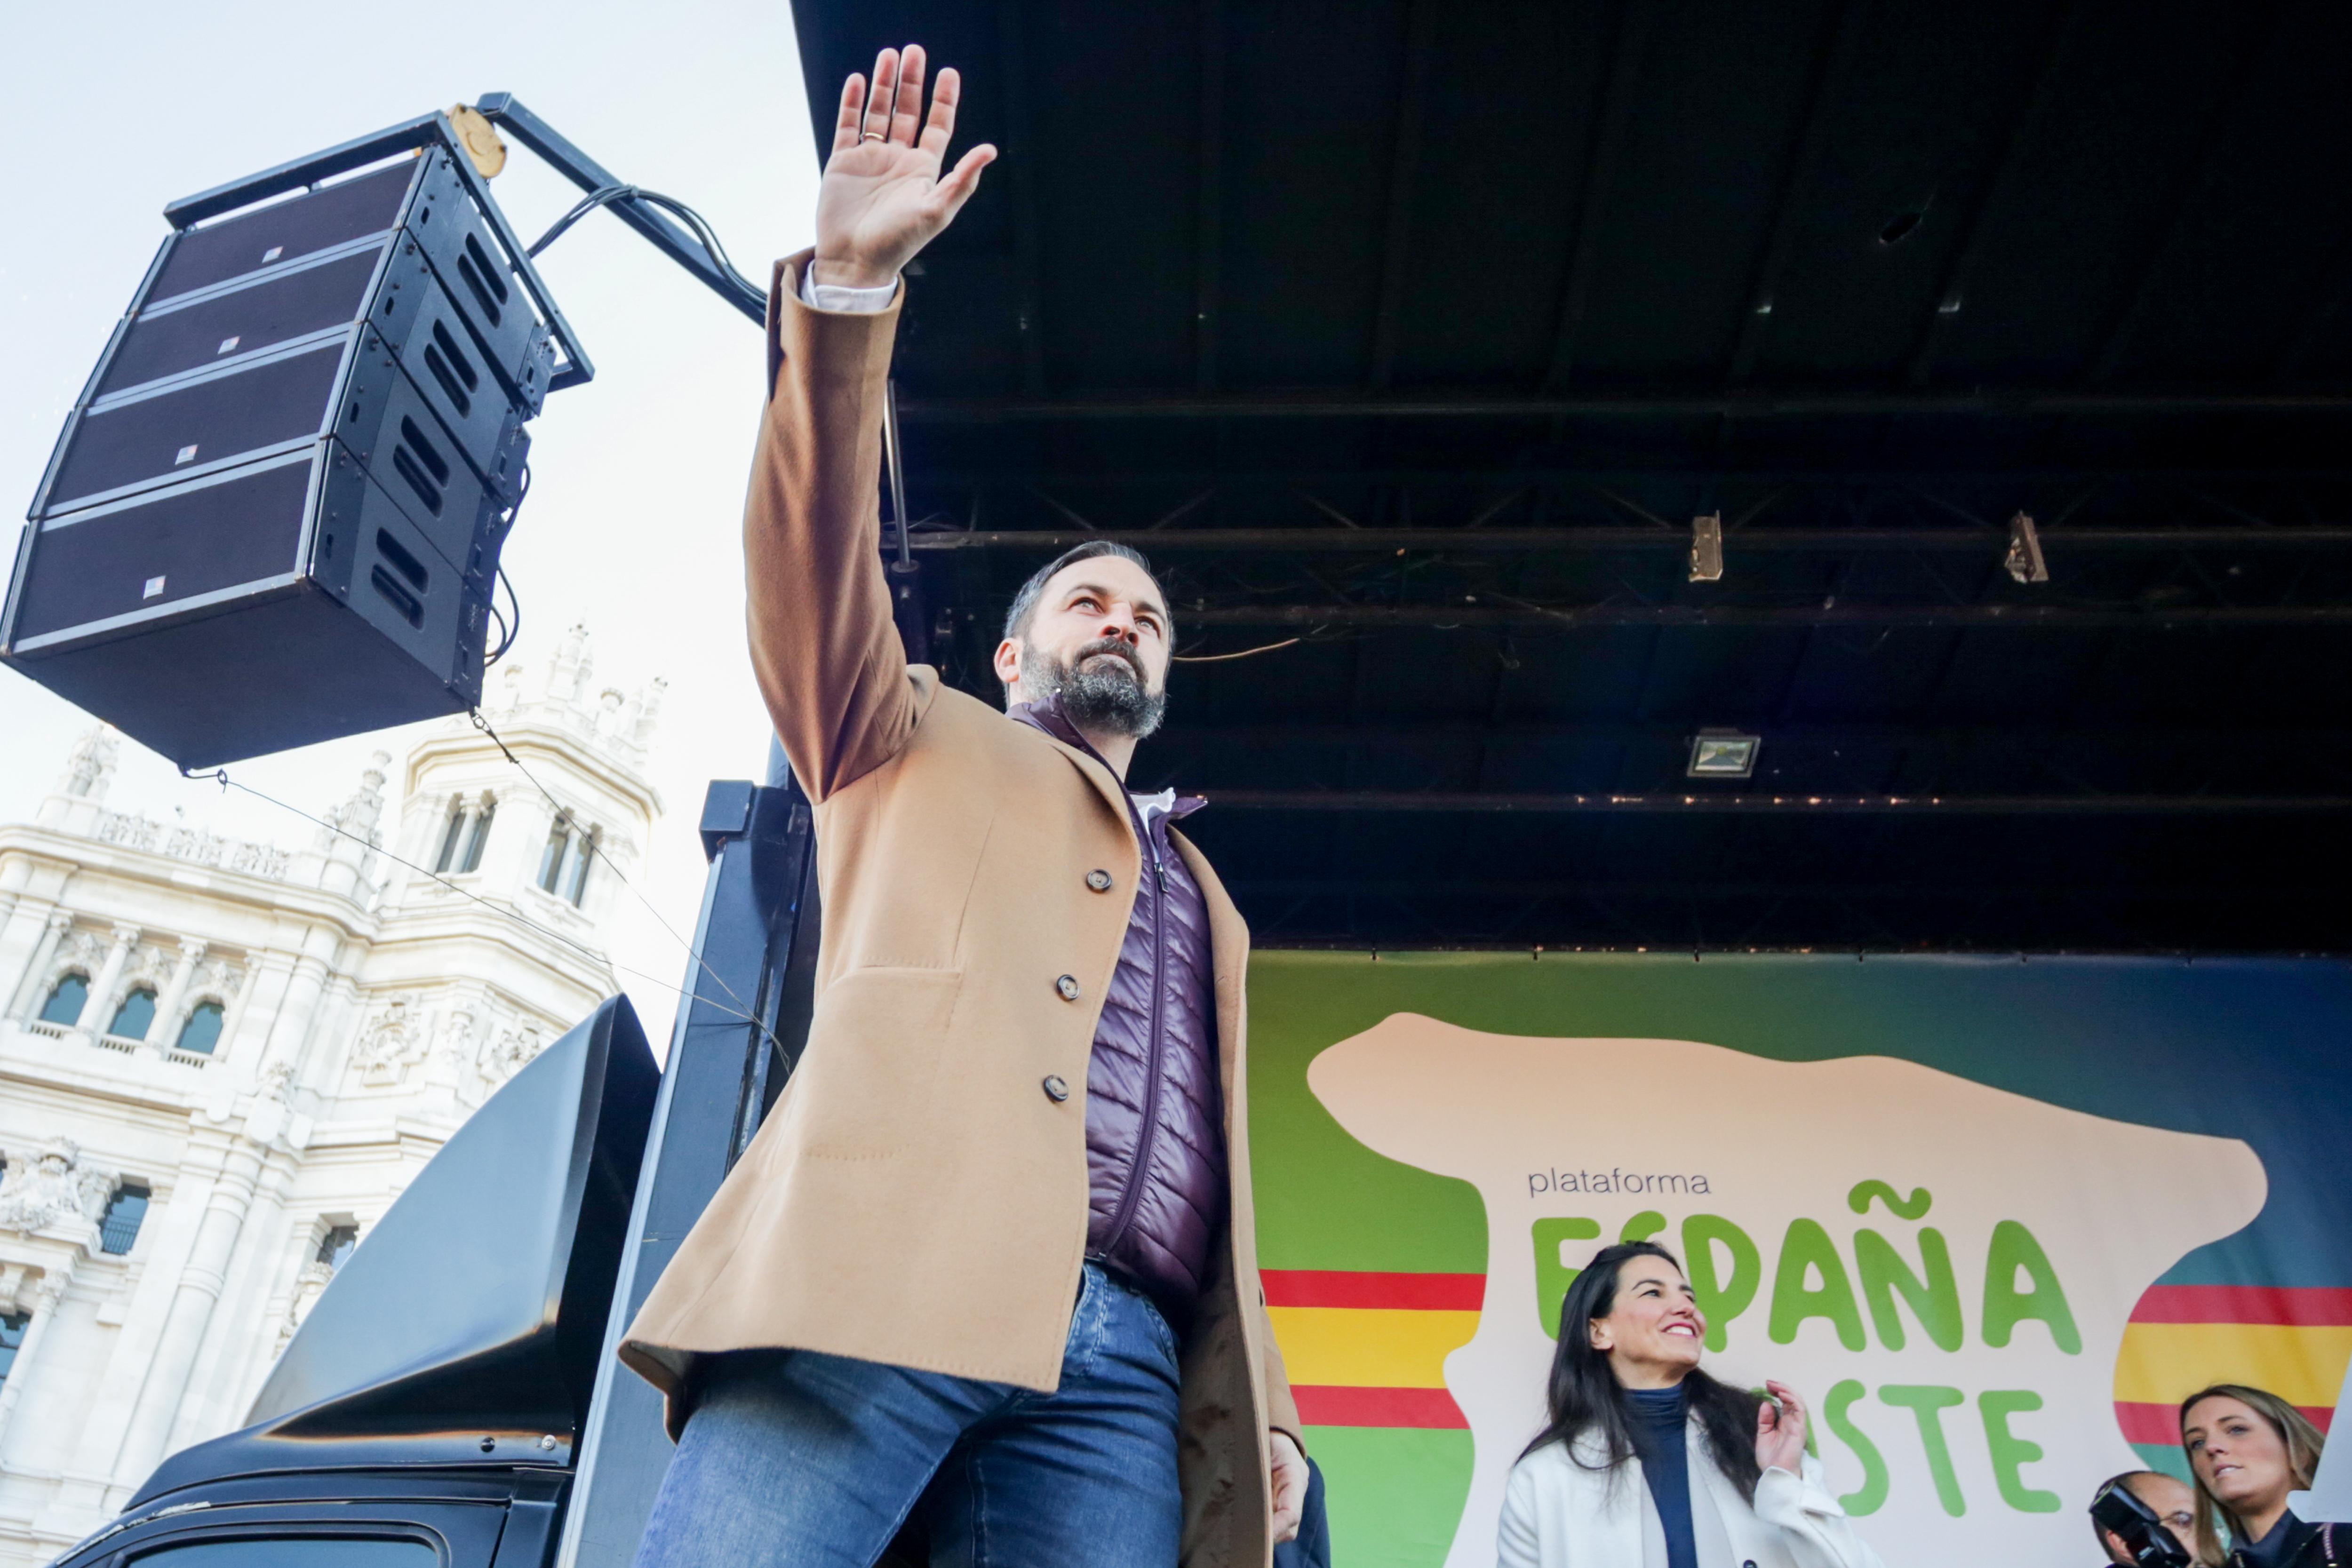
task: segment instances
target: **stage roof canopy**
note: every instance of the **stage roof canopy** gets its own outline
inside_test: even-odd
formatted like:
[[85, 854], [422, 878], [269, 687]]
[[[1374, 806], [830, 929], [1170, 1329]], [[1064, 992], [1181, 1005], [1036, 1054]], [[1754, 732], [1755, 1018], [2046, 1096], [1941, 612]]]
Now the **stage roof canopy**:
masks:
[[[2352, 358], [2352, 11], [2323, 5], [1761, 0], [1744, 4], [1082, 4], [801, 1], [802, 59], [822, 146], [843, 75], [910, 37], [966, 77], [961, 144], [994, 140], [1004, 157], [911, 280], [896, 372], [916, 539], [949, 678], [979, 692], [1011, 590], [1054, 549], [1098, 533], [1135, 541], [1164, 570], [1188, 655], [1245, 655], [1179, 667], [1169, 729], [1139, 758], [1138, 780], [1209, 793], [1196, 829], [1265, 942], [2307, 951], [2352, 949], [2352, 917], [2334, 896], [2352, 805], [2352, 465], [2345, 455]], [[1686, 778], [1692, 737], [1717, 727], [1762, 737], [1753, 779]], [[1694, 580], [1695, 518], [1720, 517], [1721, 576]]]

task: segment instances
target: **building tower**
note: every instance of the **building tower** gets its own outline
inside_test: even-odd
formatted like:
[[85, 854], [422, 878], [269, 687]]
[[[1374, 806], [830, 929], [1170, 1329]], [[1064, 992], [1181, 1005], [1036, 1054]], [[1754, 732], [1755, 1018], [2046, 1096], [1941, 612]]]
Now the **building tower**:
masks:
[[461, 716], [419, 740], [398, 768], [381, 751], [295, 851], [108, 807], [119, 743], [102, 727], [78, 743], [33, 823], [0, 828], [0, 1568], [43, 1563], [112, 1515], [165, 1453], [236, 1428], [271, 1364], [340, 1262], [473, 1108], [617, 986], [604, 955], [607, 925], [661, 806], [644, 772], [664, 685], [597, 686], [586, 630], [575, 626], [536, 670], [508, 669], [485, 712], [509, 750]]

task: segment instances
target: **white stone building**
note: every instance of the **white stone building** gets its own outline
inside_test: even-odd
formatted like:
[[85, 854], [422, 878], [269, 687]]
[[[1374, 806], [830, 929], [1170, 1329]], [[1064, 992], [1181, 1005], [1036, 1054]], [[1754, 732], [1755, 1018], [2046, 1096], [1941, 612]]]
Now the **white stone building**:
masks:
[[[544, 667], [496, 679], [484, 710], [530, 777], [465, 718], [452, 720], [409, 752], [388, 820], [384, 752], [303, 849], [290, 851], [106, 808], [116, 742], [108, 731], [84, 737], [33, 824], [0, 827], [0, 1568], [43, 1563], [110, 1517], [165, 1453], [236, 1428], [271, 1364], [341, 1260], [472, 1110], [537, 1051], [618, 988], [604, 958], [603, 927], [646, 845], [659, 803], [643, 771], [662, 683], [629, 694], [593, 685], [585, 633], [576, 627]], [[440, 874], [403, 869], [383, 850]]]

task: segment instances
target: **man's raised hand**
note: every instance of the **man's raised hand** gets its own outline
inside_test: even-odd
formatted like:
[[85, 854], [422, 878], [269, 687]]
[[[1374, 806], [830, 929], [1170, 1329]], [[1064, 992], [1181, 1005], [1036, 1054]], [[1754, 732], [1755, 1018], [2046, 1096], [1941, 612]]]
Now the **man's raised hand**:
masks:
[[865, 77], [850, 75], [843, 89], [833, 149], [824, 170], [817, 206], [814, 279], [818, 284], [875, 288], [889, 284], [919, 251], [949, 225], [976, 188], [982, 171], [997, 154], [990, 143], [971, 148], [945, 177], [940, 177], [960, 99], [960, 76], [951, 67], [938, 73], [927, 121], [922, 114], [926, 54], [911, 43], [903, 51], [884, 49], [876, 60], [871, 93]]

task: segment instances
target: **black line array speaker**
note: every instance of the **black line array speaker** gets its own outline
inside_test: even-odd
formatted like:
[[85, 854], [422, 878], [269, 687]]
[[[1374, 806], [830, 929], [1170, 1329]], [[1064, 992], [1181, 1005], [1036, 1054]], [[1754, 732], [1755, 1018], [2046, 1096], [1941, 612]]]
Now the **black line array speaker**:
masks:
[[469, 707], [478, 702], [498, 555], [525, 484], [526, 422], [539, 411], [553, 366], [550, 335], [446, 147], [434, 147], [329, 185], [173, 234], [164, 242], [68, 420], [35, 499], [0, 624], [0, 659], [184, 766], [208, 765]]

